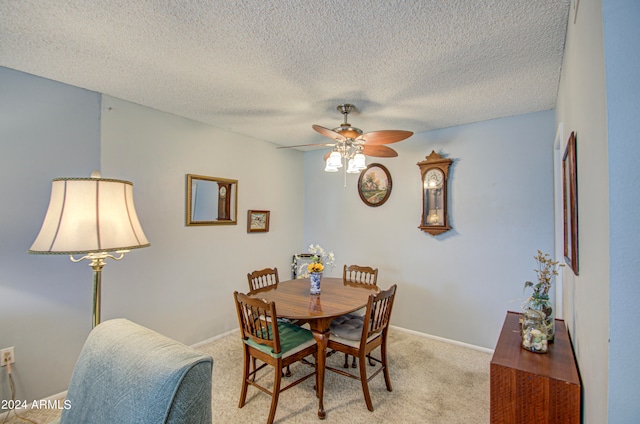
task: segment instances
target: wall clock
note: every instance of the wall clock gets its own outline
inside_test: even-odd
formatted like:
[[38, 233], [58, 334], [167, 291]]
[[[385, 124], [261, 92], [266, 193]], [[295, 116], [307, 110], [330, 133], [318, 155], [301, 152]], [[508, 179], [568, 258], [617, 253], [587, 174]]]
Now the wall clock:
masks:
[[447, 192], [449, 168], [453, 160], [444, 158], [433, 150], [425, 159], [417, 164], [420, 168], [422, 185], [423, 209], [421, 221], [418, 228], [432, 235], [438, 235], [451, 229], [448, 217], [448, 197]]

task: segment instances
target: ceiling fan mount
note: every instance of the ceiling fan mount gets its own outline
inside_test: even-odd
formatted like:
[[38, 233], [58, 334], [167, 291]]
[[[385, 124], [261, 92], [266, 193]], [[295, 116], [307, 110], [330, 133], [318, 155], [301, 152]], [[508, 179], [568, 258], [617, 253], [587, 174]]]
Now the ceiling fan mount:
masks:
[[363, 134], [363, 132], [360, 128], [352, 127], [348, 122], [348, 114], [353, 110], [354, 106], [348, 103], [346, 104], [341, 104], [337, 106], [337, 110], [344, 115], [344, 122], [340, 126], [333, 129], [333, 131], [338, 133], [344, 136], [344, 137], [354, 139]]

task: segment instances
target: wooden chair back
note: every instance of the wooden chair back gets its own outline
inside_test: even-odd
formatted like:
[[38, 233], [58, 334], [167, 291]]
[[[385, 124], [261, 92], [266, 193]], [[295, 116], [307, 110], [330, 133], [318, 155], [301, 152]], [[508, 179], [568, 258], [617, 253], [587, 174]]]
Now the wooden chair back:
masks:
[[251, 338], [254, 342], [268, 346], [273, 349], [274, 354], [280, 353], [280, 347], [279, 334], [277, 324], [275, 303], [249, 297], [243, 293], [234, 292], [234, 297], [236, 301], [236, 306], [241, 333], [241, 337], [245, 340]]
[[385, 331], [389, 324], [390, 318], [395, 296], [397, 285], [395, 284], [385, 291], [381, 291], [375, 295], [370, 295], [367, 306], [367, 311], [364, 318], [363, 333], [361, 342], [365, 345], [367, 340], [376, 334]]
[[367, 266], [349, 265], [350, 266], [344, 265], [343, 270], [343, 280], [346, 282], [351, 282], [363, 284], [368, 284], [377, 285], [377, 280], [378, 270]]
[[278, 273], [277, 268], [266, 268], [261, 270], [257, 270], [247, 274], [248, 281], [249, 285], [249, 290], [252, 291], [278, 284], [279, 282]]

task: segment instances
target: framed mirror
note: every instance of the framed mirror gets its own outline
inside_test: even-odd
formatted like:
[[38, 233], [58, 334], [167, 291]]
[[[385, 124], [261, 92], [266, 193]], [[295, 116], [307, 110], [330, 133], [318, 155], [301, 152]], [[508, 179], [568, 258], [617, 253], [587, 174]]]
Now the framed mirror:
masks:
[[224, 225], [237, 225], [237, 204], [238, 182], [237, 180], [228, 179], [191, 174], [187, 174], [186, 201], [186, 226], [193, 226]]

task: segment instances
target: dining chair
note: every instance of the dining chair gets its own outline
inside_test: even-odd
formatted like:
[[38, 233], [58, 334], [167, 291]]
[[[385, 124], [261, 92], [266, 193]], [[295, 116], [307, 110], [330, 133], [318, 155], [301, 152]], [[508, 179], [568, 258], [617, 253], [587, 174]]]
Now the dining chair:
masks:
[[279, 282], [278, 272], [277, 268], [266, 268], [261, 270], [257, 270], [247, 274], [248, 281], [249, 285], [249, 291], [253, 291], [262, 288], [278, 284]]
[[291, 267], [292, 271], [292, 275], [291, 278], [294, 279], [302, 278], [305, 274], [304, 269], [305, 271], [307, 265], [311, 262], [312, 254], [308, 253], [300, 253], [292, 255], [292, 263]]
[[[327, 366], [326, 369], [348, 377], [360, 380], [364, 394], [366, 404], [369, 411], [374, 411], [368, 386], [368, 382], [383, 370], [387, 391], [393, 391], [389, 375], [387, 356], [387, 349], [388, 327], [397, 286], [395, 284], [389, 289], [369, 296], [362, 327], [356, 338], [354, 334], [343, 334], [344, 337], [332, 333], [328, 342], [328, 348], [358, 357], [359, 361], [359, 377], [342, 370]], [[372, 375], [368, 377], [365, 357], [382, 365]], [[373, 357], [372, 351], [380, 347], [380, 358]]]
[[[358, 284], [368, 284], [377, 285], [377, 281], [378, 269], [367, 266], [351, 265], [344, 265], [343, 270], [343, 281]], [[358, 310], [334, 320], [334, 327], [344, 325], [348, 327], [351, 326], [350, 321], [358, 318], [353, 316], [364, 316], [365, 308]], [[349, 364], [348, 359], [349, 355], [345, 354], [344, 368], [348, 368]], [[356, 369], [356, 358], [354, 357], [352, 361], [351, 367]], [[370, 365], [374, 366], [375, 364], [370, 362]]]
[[351, 282], [365, 284], [370, 284], [377, 285], [377, 280], [378, 270], [368, 266], [348, 265], [350, 266], [344, 265], [343, 270], [343, 280], [346, 282]]
[[[279, 284], [279, 280], [278, 271], [276, 267], [272, 268], [266, 268], [261, 270], [257, 270], [247, 274], [250, 292], [267, 287]], [[279, 319], [280, 322], [287, 322], [298, 325], [305, 324], [301, 321], [294, 321], [286, 319]], [[290, 368], [288, 365], [284, 374], [287, 377], [291, 376]]]
[[[239, 323], [244, 355], [242, 388], [238, 407], [242, 409], [246, 400], [248, 386], [251, 385], [270, 395], [272, 399], [267, 424], [273, 423], [280, 393], [298, 384], [312, 376], [316, 376], [316, 389], [318, 386], [317, 363], [305, 360], [305, 364], [311, 364], [314, 370], [281, 389], [282, 369], [309, 356], [317, 354], [317, 345], [311, 331], [295, 325], [278, 321], [275, 303], [253, 298], [236, 291], [234, 297]], [[256, 374], [268, 365], [274, 367], [274, 383], [271, 391], [257, 383]], [[255, 368], [255, 358], [263, 362], [261, 366]], [[253, 371], [250, 371], [250, 361], [254, 362]]]

